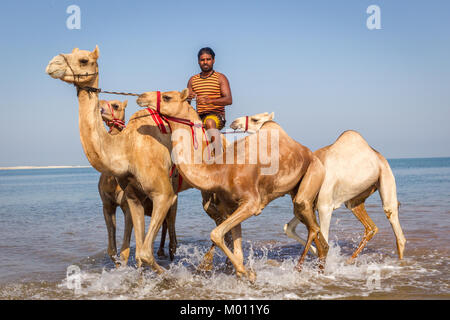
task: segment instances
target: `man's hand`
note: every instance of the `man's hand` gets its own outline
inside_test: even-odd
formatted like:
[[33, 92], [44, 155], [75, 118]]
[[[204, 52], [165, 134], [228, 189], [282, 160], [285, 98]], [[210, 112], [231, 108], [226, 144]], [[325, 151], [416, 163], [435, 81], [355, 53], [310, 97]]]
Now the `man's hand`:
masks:
[[191, 91], [190, 90], [189, 96], [188, 94], [187, 100], [192, 101], [190, 100], [196, 99], [196, 94]]
[[197, 96], [197, 104], [205, 105], [210, 104], [212, 104], [212, 99], [210, 97], [206, 96]]

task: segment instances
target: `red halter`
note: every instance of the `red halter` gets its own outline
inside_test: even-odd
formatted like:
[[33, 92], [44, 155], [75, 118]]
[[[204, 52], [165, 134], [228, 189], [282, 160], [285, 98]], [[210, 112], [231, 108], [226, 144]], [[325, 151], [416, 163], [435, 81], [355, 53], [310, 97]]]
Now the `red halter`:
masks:
[[246, 117], [245, 132], [247, 132], [248, 128], [249, 117], [247, 115]]
[[109, 102], [106, 102], [110, 110], [113, 120], [107, 120], [106, 123], [110, 128], [110, 133], [111, 131], [113, 126], [115, 126], [120, 130], [124, 129], [126, 126], [124, 121], [119, 119], [115, 118], [113, 109], [110, 104]]
[[[209, 152], [209, 144], [204, 127], [200, 124], [196, 124], [188, 119], [186, 119], [175, 117], [160, 114], [161, 100], [161, 91], [156, 91], [157, 96], [156, 107], [156, 112], [148, 107], [147, 109], [150, 114], [160, 129], [162, 133], [166, 134], [165, 126], [163, 125], [162, 120], [168, 123], [170, 130], [172, 131], [170, 125], [169, 120], [175, 122], [189, 126], [191, 129], [192, 136], [194, 149], [197, 150], [198, 148], [198, 144], [195, 132], [194, 127], [201, 127], [205, 138], [208, 150]], [[208, 151], [208, 160], [210, 156], [210, 154]]]

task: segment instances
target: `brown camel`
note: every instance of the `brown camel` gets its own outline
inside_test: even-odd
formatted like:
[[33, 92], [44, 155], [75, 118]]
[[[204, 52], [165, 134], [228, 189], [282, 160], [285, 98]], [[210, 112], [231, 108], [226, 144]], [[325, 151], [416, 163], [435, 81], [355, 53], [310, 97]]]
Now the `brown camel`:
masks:
[[[340, 207], [343, 202], [364, 226], [365, 230], [363, 237], [359, 245], [348, 261], [352, 262], [363, 249], [367, 243], [379, 230], [366, 211], [364, 204], [366, 199], [378, 189], [384, 210], [395, 234], [399, 259], [402, 259], [406, 241], [399, 221], [398, 212], [399, 205], [397, 198], [395, 178], [387, 160], [378, 152], [369, 146], [362, 136], [356, 131], [348, 130], [341, 134], [334, 143], [318, 150], [314, 154], [322, 161], [326, 172], [325, 177], [316, 201], [316, 208], [319, 213], [320, 227], [327, 243], [331, 217], [333, 210]], [[230, 126], [235, 130], [246, 128], [252, 132], [257, 132], [265, 122], [273, 119], [267, 113], [235, 119]], [[286, 235], [302, 243], [306, 242], [296, 234], [295, 229], [300, 221], [294, 217], [284, 228]], [[315, 248], [311, 247], [311, 252], [316, 253]]]
[[[160, 273], [164, 270], [156, 263], [153, 252], [153, 242], [167, 214], [169, 228], [175, 225], [175, 220], [177, 200], [176, 190], [181, 191], [190, 187], [183, 181], [181, 187], [177, 189], [178, 177], [169, 177], [172, 167], [172, 163], [170, 155], [171, 147], [170, 134], [161, 134], [159, 128], [147, 110], [138, 111], [131, 118], [126, 128], [116, 135], [108, 134], [104, 127], [99, 109], [98, 93], [89, 91], [88, 87], [98, 88], [99, 76], [97, 60], [99, 56], [99, 50], [97, 46], [92, 52], [75, 48], [72, 53], [55, 56], [48, 64], [46, 72], [53, 77], [76, 86], [79, 104], [79, 125], [81, 142], [85, 153], [91, 165], [98, 171], [116, 177], [119, 184], [125, 192], [127, 203], [130, 210], [135, 232], [136, 246], [136, 258], [139, 268], [144, 262]], [[153, 202], [152, 217], [148, 231], [145, 236], [144, 202], [147, 197]], [[175, 245], [168, 249], [175, 253]], [[168, 130], [167, 126], [163, 127]]]
[[[80, 138], [86, 156], [91, 164], [97, 171], [114, 176], [125, 193], [135, 231], [136, 247], [136, 260], [139, 268], [144, 263], [150, 266], [158, 273], [165, 271], [155, 260], [153, 252], [153, 244], [156, 236], [163, 222], [167, 218], [169, 231], [175, 224], [177, 201], [176, 191], [181, 192], [192, 187], [184, 180], [180, 180], [177, 171], [170, 178], [170, 173], [173, 172], [172, 160], [170, 155], [172, 147], [170, 129], [165, 123], [158, 126], [159, 122], [150, 114], [149, 110], [140, 110], [131, 117], [126, 128], [116, 135], [108, 134], [104, 127], [99, 109], [98, 94], [90, 88], [98, 88], [99, 74], [97, 61], [99, 57], [99, 50], [97, 46], [93, 51], [74, 49], [71, 53], [57, 55], [49, 63], [46, 69], [47, 74], [55, 78], [76, 86], [79, 105], [79, 118]], [[145, 234], [144, 203], [146, 199], [150, 199], [153, 205], [152, 210], [152, 217], [147, 234]], [[218, 224], [224, 219], [218, 216], [216, 211], [209, 201], [204, 201], [206, 211]], [[170, 245], [169, 251], [172, 255], [176, 249], [176, 242]], [[170, 134], [163, 134], [162, 129]]]
[[[103, 212], [108, 234], [108, 254], [117, 267], [127, 263], [129, 255], [132, 226], [131, 214], [128, 207], [124, 192], [118, 183], [114, 176], [102, 173], [99, 180], [98, 187], [103, 206]], [[127, 100], [121, 102], [117, 100], [100, 100], [99, 103], [101, 116], [103, 120], [109, 128], [109, 133], [114, 135], [120, 133], [125, 127], [125, 109], [127, 105]], [[122, 247], [120, 251], [120, 260], [117, 259], [116, 232], [116, 210], [118, 206], [123, 210], [125, 223]], [[165, 257], [164, 247], [167, 230], [167, 222], [164, 221], [162, 229], [160, 245], [157, 253], [159, 257]], [[145, 215], [151, 216], [152, 208], [152, 202], [147, 198], [144, 203]], [[173, 253], [171, 250], [170, 255], [171, 260], [173, 260]], [[176, 243], [176, 239], [171, 240]]]
[[[256, 276], [254, 272], [246, 270], [243, 263], [241, 228], [240, 224], [251, 216], [260, 214], [264, 207], [273, 200], [289, 193], [294, 202], [294, 214], [308, 227], [308, 241], [297, 265], [300, 269], [313, 239], [318, 249], [322, 267], [328, 250], [328, 246], [321, 233], [313, 211], [313, 201], [318, 192], [324, 176], [323, 166], [318, 158], [307, 148], [290, 138], [278, 124], [272, 121], [266, 123], [256, 134], [246, 137], [227, 146], [224, 153], [211, 159], [206, 139], [201, 126], [201, 121], [193, 108], [187, 102], [188, 88], [180, 92], [176, 91], [166, 92], [146, 92], [137, 99], [139, 106], [152, 108], [166, 116], [172, 128], [173, 157], [177, 162], [177, 166], [184, 179], [192, 186], [203, 191], [215, 193], [220, 200], [221, 212], [231, 213], [226, 220], [211, 232], [211, 239], [214, 243], [211, 252], [215, 245], [219, 246], [233, 264], [238, 277], [246, 277], [253, 282]], [[225, 246], [224, 236], [228, 231], [232, 231], [234, 243], [234, 254]], [[266, 161], [269, 154], [273, 161]], [[262, 150], [264, 144], [266, 144], [266, 150]]]

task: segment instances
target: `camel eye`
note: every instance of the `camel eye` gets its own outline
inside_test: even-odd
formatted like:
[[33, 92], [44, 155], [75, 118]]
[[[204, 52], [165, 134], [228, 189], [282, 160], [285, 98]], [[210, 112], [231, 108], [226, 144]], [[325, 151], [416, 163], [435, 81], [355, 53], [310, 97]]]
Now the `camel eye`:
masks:
[[89, 60], [87, 59], [80, 59], [80, 63], [83, 64], [87, 64]]
[[164, 95], [163, 94], [163, 99], [165, 102], [169, 102], [171, 99], [171, 97]]
[[118, 110], [119, 106], [116, 104], [114, 104], [112, 105], [115, 110]]

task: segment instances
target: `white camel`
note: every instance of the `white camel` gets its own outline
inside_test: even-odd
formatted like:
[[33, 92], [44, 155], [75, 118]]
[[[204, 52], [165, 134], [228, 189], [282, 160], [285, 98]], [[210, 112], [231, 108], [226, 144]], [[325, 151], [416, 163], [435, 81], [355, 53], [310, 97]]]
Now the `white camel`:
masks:
[[[371, 238], [377, 233], [378, 229], [365, 210], [364, 201], [378, 189], [382, 202], [384, 211], [393, 229], [396, 239], [399, 259], [402, 259], [406, 241], [399, 221], [398, 210], [399, 204], [397, 197], [395, 179], [387, 160], [378, 152], [372, 148], [368, 144], [358, 132], [350, 130], [342, 133], [334, 143], [318, 150], [313, 153], [321, 160], [325, 168], [325, 177], [316, 199], [315, 209], [319, 212], [320, 230], [328, 243], [329, 229], [332, 212], [344, 203], [354, 214], [365, 227], [365, 233], [359, 245], [350, 258], [349, 262], [356, 258]], [[247, 127], [248, 131], [256, 132], [266, 121], [273, 120], [266, 113], [248, 117], [242, 117], [234, 120], [230, 126], [234, 130], [243, 129]], [[307, 243], [295, 233], [295, 229], [300, 221], [295, 217], [283, 227], [287, 235], [303, 244]], [[311, 251], [317, 255], [316, 249], [311, 246]]]

